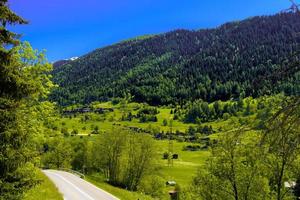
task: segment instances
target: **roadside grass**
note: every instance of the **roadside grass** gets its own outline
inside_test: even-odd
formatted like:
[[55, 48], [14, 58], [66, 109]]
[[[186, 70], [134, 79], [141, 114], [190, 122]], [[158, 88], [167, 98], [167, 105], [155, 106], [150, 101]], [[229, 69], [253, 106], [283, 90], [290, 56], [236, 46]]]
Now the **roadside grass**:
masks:
[[39, 170], [38, 177], [41, 181], [42, 180], [41, 184], [38, 185], [30, 190], [25, 194], [23, 199], [26, 200], [63, 200], [63, 196], [60, 194], [58, 190], [53, 183], [49, 180], [47, 176], [40, 171]]
[[149, 196], [142, 194], [138, 192], [132, 192], [127, 190], [112, 186], [110, 184], [106, 183], [104, 177], [98, 174], [93, 174], [95, 175], [89, 175], [85, 176], [85, 180], [86, 180], [98, 187], [106, 191], [107, 192], [112, 194], [117, 197], [121, 200], [155, 200]]

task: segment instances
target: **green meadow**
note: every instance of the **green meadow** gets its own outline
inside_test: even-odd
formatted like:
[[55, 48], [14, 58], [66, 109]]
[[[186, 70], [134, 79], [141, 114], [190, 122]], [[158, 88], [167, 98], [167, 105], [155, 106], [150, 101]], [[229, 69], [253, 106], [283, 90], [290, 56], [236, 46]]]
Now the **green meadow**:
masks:
[[[177, 131], [187, 134], [189, 127], [197, 127], [197, 124], [185, 123], [181, 120], [173, 120], [174, 116], [172, 112], [175, 108], [163, 107], [156, 107], [158, 111], [156, 122], [145, 122], [141, 123], [138, 118], [134, 118], [130, 121], [122, 120], [122, 114], [130, 112], [134, 115], [137, 115], [138, 110], [142, 108], [145, 104], [131, 103], [122, 106], [121, 104], [113, 105], [112, 102], [106, 102], [104, 103], [94, 103], [90, 106], [95, 109], [100, 108], [113, 109], [113, 111], [98, 114], [93, 112], [80, 114], [64, 115], [56, 122], [56, 128], [58, 132], [64, 128], [71, 134], [71, 139], [86, 138], [86, 137], [90, 140], [96, 140], [98, 136], [105, 132], [109, 131], [115, 128], [120, 127], [126, 128], [131, 127], [141, 128], [143, 130], [150, 130], [160, 132], [169, 132], [172, 130], [173, 134]], [[173, 154], [178, 154], [178, 159], [174, 159], [171, 165], [169, 164], [167, 159], [163, 159], [163, 154], [169, 151], [169, 139], [156, 139], [155, 141], [157, 152], [158, 167], [157, 175], [163, 177], [165, 181], [174, 181], [182, 187], [188, 187], [191, 183], [194, 176], [199, 168], [204, 165], [210, 154], [209, 149], [196, 151], [184, 150], [184, 147], [191, 145], [197, 145], [198, 143], [185, 142], [184, 140], [172, 140]], [[256, 115], [244, 116], [240, 112], [237, 116], [232, 116], [226, 120], [222, 119], [200, 124], [203, 126], [211, 126], [216, 133], [209, 135], [209, 139], [217, 139], [220, 134], [234, 129], [240, 126], [241, 123], [252, 123], [255, 119]], [[125, 196], [132, 193], [114, 187], [107, 184], [101, 176], [95, 175], [91, 176], [88, 176], [88, 180], [97, 185], [120, 197]], [[97, 135], [92, 133], [96, 126], [99, 131]], [[166, 193], [173, 188], [171, 187], [166, 187]], [[76, 135], [72, 135], [72, 131], [76, 130]], [[73, 109], [77, 107], [75, 106], [66, 109]], [[168, 122], [168, 125], [164, 124], [164, 120]], [[252, 106], [255, 107], [255, 101]]]

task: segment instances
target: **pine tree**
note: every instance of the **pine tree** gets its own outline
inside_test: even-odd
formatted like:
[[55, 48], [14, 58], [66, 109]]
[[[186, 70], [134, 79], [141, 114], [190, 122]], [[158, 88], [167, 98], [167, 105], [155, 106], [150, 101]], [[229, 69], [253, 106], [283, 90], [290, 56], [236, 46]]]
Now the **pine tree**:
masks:
[[51, 66], [45, 62], [44, 55], [32, 50], [28, 42], [21, 46], [18, 39], [19, 35], [9, 31], [5, 26], [10, 25], [24, 24], [28, 23], [9, 9], [7, 0], [0, 0], [0, 200], [5, 199], [21, 199], [24, 192], [29, 189], [37, 183], [35, 179], [35, 168], [31, 161], [35, 154], [33, 150], [35, 145], [31, 140], [34, 134], [41, 128], [40, 123], [41, 119], [36, 120], [33, 113], [38, 114], [36, 110], [36, 106], [40, 106], [39, 100], [44, 97], [49, 93], [49, 89], [53, 86], [49, 78], [45, 73], [51, 69]]

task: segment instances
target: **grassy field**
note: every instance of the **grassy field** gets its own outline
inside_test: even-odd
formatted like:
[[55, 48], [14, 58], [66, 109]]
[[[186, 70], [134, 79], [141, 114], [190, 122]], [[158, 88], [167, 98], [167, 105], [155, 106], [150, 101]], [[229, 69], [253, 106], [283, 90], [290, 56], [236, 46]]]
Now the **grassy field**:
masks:
[[[121, 121], [122, 113], [130, 111], [133, 115], [137, 114], [137, 109], [141, 107], [143, 104], [132, 103], [128, 104], [125, 108], [120, 107], [120, 105], [113, 105], [109, 102], [105, 102], [107, 103], [102, 103], [97, 105], [96, 107], [107, 108], [113, 108], [115, 112], [109, 112], [101, 115], [97, 114], [87, 114], [90, 120], [84, 121], [83, 119], [83, 115], [78, 115], [70, 117], [65, 117], [58, 121], [56, 125], [59, 127], [62, 127], [62, 125], [70, 131], [77, 128], [80, 134], [88, 134], [92, 132], [92, 127], [97, 125], [100, 129], [100, 131], [106, 131], [111, 130], [113, 126], [117, 124], [126, 127], [136, 127], [146, 129], [150, 127], [158, 129], [160, 131], [165, 131], [165, 132], [170, 130], [170, 126], [163, 126], [163, 121], [164, 119], [169, 122], [175, 116], [172, 114], [170, 114], [172, 109], [170, 108], [158, 108], [159, 114], [158, 112], [157, 117], [158, 121], [156, 122], [140, 123], [138, 119], [134, 119], [131, 121]], [[183, 132], [187, 130], [189, 126], [196, 126], [193, 124], [187, 124], [177, 120], [173, 121], [174, 132], [177, 130]]]
[[24, 200], [63, 200], [63, 198], [55, 186], [48, 178], [46, 178], [48, 177], [41, 172], [38, 175], [40, 180], [42, 180], [41, 184], [36, 186], [36, 187], [27, 192], [24, 197]]
[[[78, 114], [69, 116], [65, 116], [56, 122], [56, 125], [59, 131], [63, 127], [67, 129], [70, 133], [73, 129], [77, 129], [79, 133], [85, 135], [90, 134], [93, 130], [93, 126], [98, 126], [101, 133], [102, 132], [111, 130], [114, 126], [133, 127], [141, 128], [146, 130], [149, 129], [154, 129], [161, 132], [162, 131], [166, 132], [170, 131], [170, 121], [172, 120], [172, 128], [174, 132], [178, 131], [182, 132], [186, 132], [190, 126], [196, 127], [196, 124], [186, 123], [180, 120], [173, 120], [175, 114], [171, 114], [172, 108], [164, 107], [156, 107], [159, 112], [156, 116], [157, 118], [157, 122], [147, 122], [143, 123], [139, 122], [139, 119], [133, 118], [132, 121], [121, 121], [122, 114], [130, 112], [134, 115], [136, 115], [139, 108], [143, 107], [143, 104], [133, 103], [127, 104], [125, 108], [119, 105], [121, 104], [114, 105], [110, 102], [103, 103], [99, 103], [93, 106], [99, 108], [111, 108], [115, 111], [102, 114], [89, 113], [87, 114]], [[204, 123], [200, 125], [205, 125], [212, 126], [217, 133], [221, 133], [230, 130], [234, 129], [238, 124], [240, 127], [240, 120], [253, 120], [256, 115], [254, 115], [243, 117], [243, 113], [237, 113], [238, 117], [232, 116], [226, 120], [216, 120], [212, 122]], [[164, 120], [167, 120], [168, 124], [167, 126], [162, 125]], [[85, 116], [89, 117], [85, 120]]]
[[[121, 121], [123, 113], [130, 112], [135, 116], [143, 104], [131, 103], [124, 107], [119, 104], [113, 106], [111, 102], [93, 104], [94, 108], [111, 108], [115, 111], [102, 114], [89, 113], [87, 114], [78, 114], [70, 116], [65, 116], [58, 120], [56, 124], [58, 132], [63, 128], [65, 128], [70, 132], [75, 129], [78, 130], [79, 136], [73, 138], [73, 139], [90, 135], [89, 140], [95, 140], [99, 136], [91, 134], [95, 126], [99, 127], [99, 133], [109, 131], [114, 127], [134, 127], [141, 128], [145, 130], [154, 129], [160, 132], [166, 132], [170, 130], [170, 125], [164, 126], [162, 121], [166, 120], [170, 122], [174, 116], [171, 111], [173, 109], [166, 107], [161, 107], [157, 108], [159, 112], [156, 116], [157, 118], [157, 122], [152, 122], [140, 123], [138, 119], [135, 118], [131, 121]], [[163, 160], [163, 154], [169, 150], [169, 140], [155, 140], [157, 147], [157, 159], [159, 164], [159, 168], [156, 172], [156, 174], [162, 177], [165, 181], [174, 181], [182, 187], [186, 187], [190, 185], [194, 176], [196, 175], [197, 170], [203, 166], [210, 154], [210, 151], [206, 150], [194, 151], [187, 151], [183, 148], [188, 145], [194, 145], [192, 143], [173, 141], [173, 153], [178, 154], [179, 158], [173, 161], [173, 164], [169, 165], [167, 160]], [[238, 114], [239, 117], [232, 116], [226, 120], [218, 120], [202, 124], [205, 125], [212, 126], [215, 133], [209, 136], [212, 139], [217, 139], [220, 134], [237, 128], [241, 126], [241, 123], [248, 123], [254, 120], [255, 115], [245, 117], [241, 114]], [[150, 197], [111, 186], [112, 185], [107, 184], [101, 176], [98, 174], [91, 176], [87, 176], [87, 180], [93, 183], [103, 189], [113, 194], [121, 199], [129, 200], [134, 199], [151, 199]], [[185, 133], [190, 126], [196, 127], [196, 124], [188, 124], [178, 120], [174, 120], [172, 124], [173, 132], [178, 131]], [[168, 199], [168, 190], [173, 189], [169, 187], [165, 187], [166, 193], [165, 199]]]
[[184, 146], [188, 145], [191, 143], [173, 141], [173, 152], [179, 155], [179, 157], [177, 160], [173, 160], [173, 165], [168, 166], [168, 160], [163, 160], [162, 157], [163, 152], [168, 152], [168, 141], [156, 141], [158, 147], [159, 157], [160, 162], [162, 167], [158, 173], [167, 180], [173, 180], [182, 186], [188, 186], [191, 182], [198, 168], [205, 164], [205, 160], [209, 157], [209, 151], [183, 151]]
[[[174, 116], [171, 112], [172, 109], [167, 107], [157, 107], [159, 112], [157, 115], [157, 122], [140, 123], [138, 119], [135, 118], [131, 121], [121, 121], [122, 113], [126, 112], [130, 112], [134, 115], [136, 115], [138, 111], [144, 104], [133, 103], [127, 104], [124, 108], [120, 104], [114, 105], [110, 102], [106, 102], [104, 103], [96, 103], [92, 105], [95, 108], [111, 108], [115, 111], [102, 114], [89, 113], [87, 114], [78, 114], [70, 116], [66, 116], [57, 121], [58, 132], [63, 126], [70, 132], [75, 129], [79, 131], [79, 135], [86, 135], [90, 134], [95, 126], [98, 126], [100, 132], [110, 131], [114, 126], [129, 127], [135, 127], [145, 129], [155, 129], [160, 132], [162, 131], [166, 132], [170, 130], [170, 125], [164, 126], [162, 121], [166, 120], [170, 123]], [[158, 152], [158, 158], [162, 167], [159, 173], [167, 180], [174, 180], [184, 186], [188, 185], [190, 183], [198, 168], [205, 164], [205, 161], [209, 155], [209, 151], [183, 151], [183, 147], [192, 143], [180, 142], [174, 141], [173, 145], [174, 153], [179, 154], [179, 159], [174, 161], [173, 166], [168, 166], [168, 161], [162, 159], [164, 152], [168, 152], [168, 140], [156, 140]], [[242, 115], [238, 118], [233, 116], [226, 120], [218, 120], [202, 124], [205, 125], [212, 126], [216, 133], [208, 137], [213, 138], [218, 138], [218, 135], [222, 133], [240, 126]], [[188, 124], [178, 120], [173, 120], [172, 127], [173, 125], [173, 133], [177, 130], [185, 133], [190, 126], [198, 126], [195, 124]], [[256, 116], [248, 116], [243, 119], [246, 120], [250, 120]], [[97, 135], [92, 135], [91, 139], [97, 137]], [[87, 116], [87, 120], [85, 120], [85, 116]]]

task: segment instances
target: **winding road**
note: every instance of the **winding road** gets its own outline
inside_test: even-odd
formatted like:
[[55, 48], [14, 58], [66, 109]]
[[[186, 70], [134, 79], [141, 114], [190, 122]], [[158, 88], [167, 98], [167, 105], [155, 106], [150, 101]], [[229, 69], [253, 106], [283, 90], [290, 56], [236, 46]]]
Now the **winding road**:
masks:
[[64, 196], [64, 200], [119, 200], [118, 198], [98, 188], [92, 184], [84, 180], [77, 176], [67, 172], [54, 170], [44, 170], [43, 172], [49, 177], [51, 181], [53, 181], [56, 186], [63, 195]]

